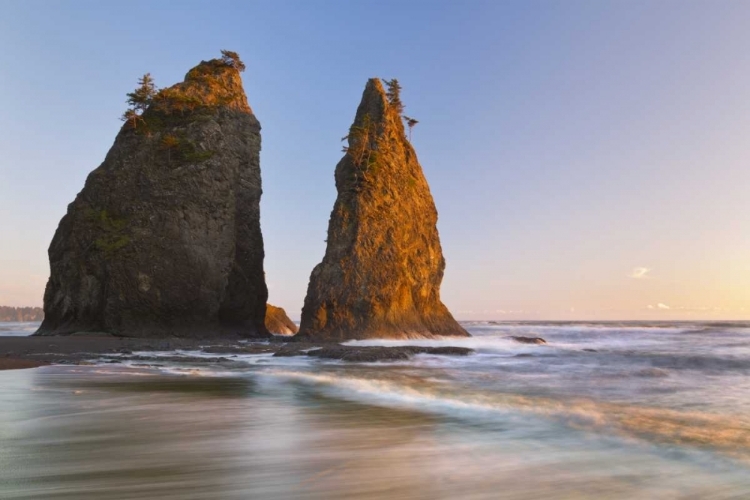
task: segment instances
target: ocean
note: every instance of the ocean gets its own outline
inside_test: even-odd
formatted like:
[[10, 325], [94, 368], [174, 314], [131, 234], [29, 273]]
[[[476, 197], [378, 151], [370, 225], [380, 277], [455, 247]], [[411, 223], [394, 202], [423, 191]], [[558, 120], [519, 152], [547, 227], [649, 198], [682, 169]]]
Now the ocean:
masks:
[[0, 322], [0, 336], [28, 336], [34, 333], [40, 325], [40, 323], [34, 322]]
[[[269, 355], [226, 355], [234, 362], [211, 365], [167, 361], [112, 364], [92, 358], [93, 366], [59, 366], [0, 372], [0, 499], [376, 499], [750, 499], [750, 323], [625, 322], [621, 323], [465, 322], [473, 338], [423, 341], [365, 341], [357, 345], [449, 345], [475, 348], [477, 353], [466, 357], [419, 355], [408, 361], [381, 363], [349, 363], [302, 357], [276, 358]], [[34, 324], [0, 323], [0, 335], [29, 335]], [[522, 345], [507, 337], [515, 335], [544, 337], [548, 345]], [[197, 356], [201, 353], [179, 351], [160, 354]]]

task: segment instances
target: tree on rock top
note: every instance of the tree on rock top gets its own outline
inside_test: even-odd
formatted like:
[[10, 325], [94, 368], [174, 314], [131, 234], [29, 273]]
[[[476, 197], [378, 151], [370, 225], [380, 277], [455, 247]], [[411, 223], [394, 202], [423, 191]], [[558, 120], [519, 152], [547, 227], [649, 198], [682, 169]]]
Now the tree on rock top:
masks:
[[227, 65], [232, 67], [236, 69], [240, 72], [244, 72], [246, 68], [245, 64], [241, 60], [239, 56], [236, 52], [225, 50], [221, 50], [222, 57], [222, 61]]
[[127, 93], [127, 102], [130, 106], [121, 117], [122, 120], [130, 124], [131, 128], [137, 128], [137, 123], [143, 120], [142, 115], [152, 103], [157, 93], [157, 89], [150, 73], [146, 73], [138, 82], [139, 85], [133, 92]]
[[402, 88], [397, 79], [394, 78], [390, 80], [383, 80], [386, 85], [388, 89], [386, 93], [389, 103], [395, 110], [399, 114], [403, 113], [404, 107], [400, 97]]
[[153, 79], [149, 73], [146, 73], [138, 82], [139, 86], [135, 91], [127, 94], [128, 99], [127, 102], [136, 110], [140, 112], [144, 111], [152, 102], [153, 98], [156, 94], [157, 90]]

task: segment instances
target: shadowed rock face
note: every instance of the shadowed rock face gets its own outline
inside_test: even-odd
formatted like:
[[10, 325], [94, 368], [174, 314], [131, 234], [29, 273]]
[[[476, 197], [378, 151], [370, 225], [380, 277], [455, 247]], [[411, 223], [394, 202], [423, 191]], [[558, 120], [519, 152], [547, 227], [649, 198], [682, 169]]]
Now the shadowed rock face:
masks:
[[185, 81], [161, 92], [136, 126], [125, 123], [103, 163], [89, 175], [85, 185], [62, 219], [49, 248], [51, 275], [44, 296], [45, 319], [36, 335], [64, 335], [82, 331], [101, 331], [127, 336], [268, 336], [264, 323], [267, 294], [263, 266], [264, 251], [259, 218], [261, 184], [259, 160], [260, 126], [247, 102], [238, 71], [216, 60], [200, 63], [187, 74]]
[[284, 309], [267, 303], [265, 320], [265, 324], [268, 331], [273, 334], [284, 335], [292, 335], [298, 332], [298, 326], [288, 317]]
[[399, 110], [390, 104], [379, 79], [370, 79], [367, 84], [348, 138], [348, 150], [336, 167], [335, 176], [338, 195], [329, 222], [326, 255], [312, 273], [302, 313], [298, 338], [319, 341], [374, 338], [427, 338], [437, 336], [469, 336], [440, 301], [439, 290], [445, 266], [436, 226], [437, 212], [427, 183], [413, 148], [406, 138]]

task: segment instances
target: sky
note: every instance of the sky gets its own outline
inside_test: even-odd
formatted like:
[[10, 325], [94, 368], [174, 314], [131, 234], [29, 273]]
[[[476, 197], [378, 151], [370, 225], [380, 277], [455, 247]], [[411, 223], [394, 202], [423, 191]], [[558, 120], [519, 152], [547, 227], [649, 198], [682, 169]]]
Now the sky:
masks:
[[248, 67], [242, 78], [251, 105], [262, 126], [261, 165], [264, 191], [261, 207], [269, 301], [285, 308], [292, 318], [298, 319], [311, 270], [323, 257], [328, 220], [336, 195], [333, 172], [368, 77], [399, 78], [407, 114], [420, 120], [411, 137], [438, 207], [441, 240], [447, 263], [441, 298], [458, 319], [651, 320], [750, 318], [750, 1], [677, 0], [369, 1], [115, 2], [4, 0], [0, 6], [0, 305], [40, 306], [49, 269], [46, 251], [59, 221], [91, 172], [102, 162], [119, 129], [126, 96], [143, 73], [150, 72], [160, 87], [172, 85], [201, 60], [217, 57], [221, 49], [237, 50]]

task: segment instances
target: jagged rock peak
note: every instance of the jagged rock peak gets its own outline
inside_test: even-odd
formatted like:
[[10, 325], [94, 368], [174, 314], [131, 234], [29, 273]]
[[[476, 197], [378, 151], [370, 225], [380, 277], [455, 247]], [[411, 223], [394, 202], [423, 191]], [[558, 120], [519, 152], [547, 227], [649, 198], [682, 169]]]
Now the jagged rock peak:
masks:
[[429, 188], [414, 150], [406, 137], [402, 120], [402, 107], [397, 89], [390, 85], [387, 93], [379, 79], [372, 78], [368, 81], [347, 138], [348, 144], [335, 172], [336, 185], [338, 194], [329, 223], [326, 253], [322, 261], [312, 272], [302, 313], [299, 338], [334, 341], [370, 338], [422, 338], [448, 335], [469, 336], [440, 301], [439, 290], [445, 266], [436, 225], [437, 213]]
[[157, 92], [144, 92], [149, 97], [138, 102], [144, 113], [131, 112], [102, 164], [88, 175], [86, 183], [61, 220], [49, 249], [51, 273], [44, 296], [45, 319], [37, 335], [64, 335], [84, 331], [107, 332], [124, 336], [156, 337], [163, 336], [269, 336], [264, 324], [267, 291], [263, 267], [264, 252], [260, 224], [260, 124], [248, 106], [238, 69], [223, 59], [203, 62], [188, 72], [185, 81]]
[[219, 59], [214, 59], [207, 61], [203, 61], [188, 72], [183, 82], [174, 85], [166, 90], [168, 95], [170, 91], [182, 94], [185, 98], [198, 100], [203, 106], [213, 107], [223, 106], [237, 110], [252, 113], [242, 83], [240, 72], [234, 67]]
[[362, 98], [355, 117], [353, 126], [360, 126], [367, 120], [374, 122], [380, 122], [389, 118], [398, 118], [394, 120], [389, 120], [391, 125], [398, 124], [403, 131], [403, 127], [399, 116], [388, 112], [392, 111], [385, 90], [379, 78], [370, 78], [367, 82]]

